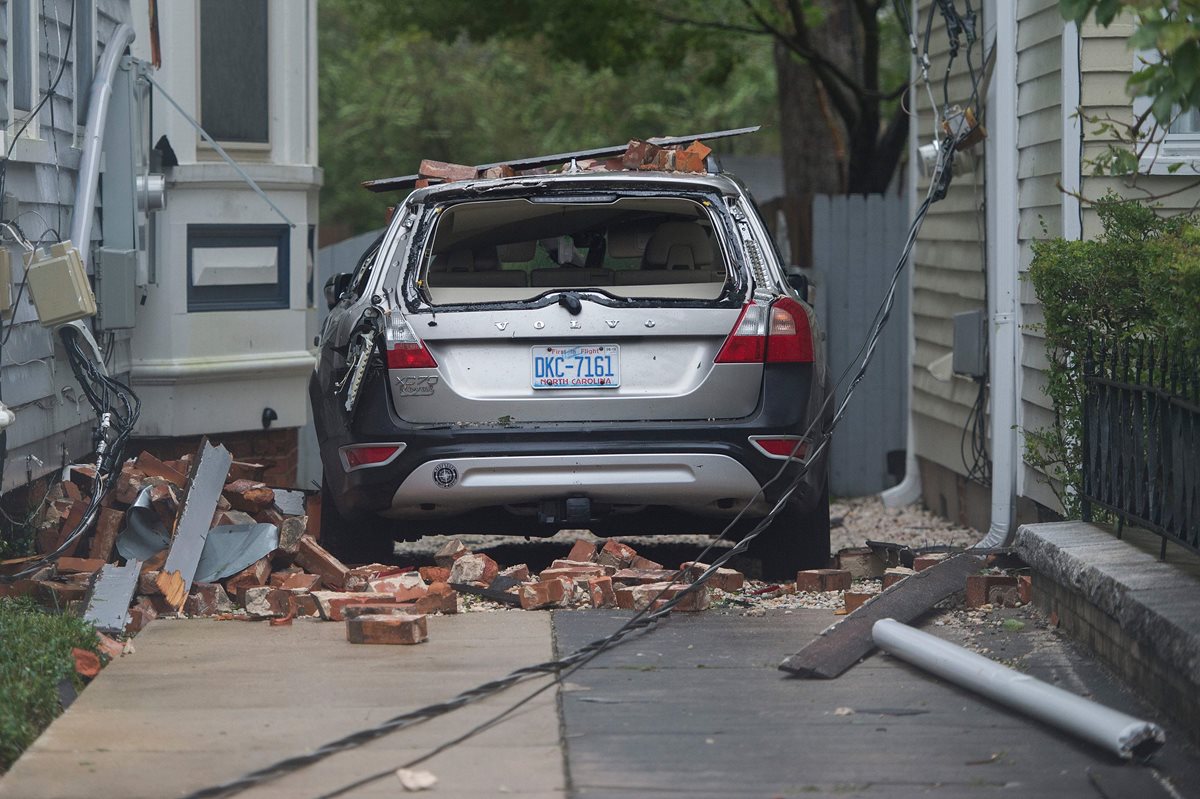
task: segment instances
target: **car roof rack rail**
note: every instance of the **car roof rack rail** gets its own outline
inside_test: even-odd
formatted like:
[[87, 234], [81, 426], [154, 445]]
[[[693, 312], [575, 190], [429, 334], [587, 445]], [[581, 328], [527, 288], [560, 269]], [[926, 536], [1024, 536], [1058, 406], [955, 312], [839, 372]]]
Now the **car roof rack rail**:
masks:
[[[604, 147], [476, 165], [475, 170], [480, 171], [495, 167], [508, 166], [517, 171], [551, 166], [577, 159], [589, 159], [611, 157], [625, 153], [628, 143]], [[762, 128], [757, 126], [717, 131], [681, 136], [649, 138], [645, 141], [660, 147], [668, 147], [687, 144], [693, 141], [717, 140], [757, 132]], [[362, 186], [372, 192], [388, 192], [415, 188], [417, 181], [425, 178], [416, 174], [404, 176], [363, 181]], [[720, 170], [719, 162], [710, 156], [706, 165], [711, 172]]]

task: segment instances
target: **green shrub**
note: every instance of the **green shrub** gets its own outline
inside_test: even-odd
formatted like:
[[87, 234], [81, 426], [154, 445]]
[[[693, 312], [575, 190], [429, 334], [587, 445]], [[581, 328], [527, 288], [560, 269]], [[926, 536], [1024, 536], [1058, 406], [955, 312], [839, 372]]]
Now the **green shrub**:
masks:
[[1192, 354], [1200, 349], [1200, 219], [1193, 215], [1161, 217], [1152, 208], [1111, 195], [1095, 205], [1105, 232], [1096, 240], [1074, 241], [1055, 239], [1036, 242], [1028, 276], [1043, 307], [1047, 355], [1050, 363], [1045, 391], [1054, 404], [1055, 422], [1051, 428], [1026, 432], [1026, 461], [1047, 474], [1068, 516], [1079, 515], [1082, 363], [1089, 335], [1115, 343], [1144, 342], [1169, 343], [1173, 347]]
[[91, 625], [79, 618], [43, 611], [30, 601], [0, 598], [0, 774], [7, 770], [19, 756], [61, 711], [57, 687], [62, 680], [69, 679], [77, 690], [82, 688], [82, 681], [75, 672], [71, 649], [76, 647], [96, 651], [98, 643], [97, 634]]

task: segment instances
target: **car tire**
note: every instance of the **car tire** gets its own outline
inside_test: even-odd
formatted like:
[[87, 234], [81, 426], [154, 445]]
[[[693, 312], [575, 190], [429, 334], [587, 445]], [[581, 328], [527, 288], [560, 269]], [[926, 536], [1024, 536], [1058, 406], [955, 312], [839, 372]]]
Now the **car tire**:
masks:
[[795, 579], [796, 573], [801, 570], [827, 567], [830, 557], [830, 526], [828, 481], [812, 509], [805, 510], [792, 502], [785, 505], [766, 529], [750, 543], [748, 554], [761, 562], [763, 579]]
[[354, 565], [387, 562], [394, 556], [395, 539], [389, 522], [373, 517], [352, 521], [343, 517], [324, 480], [322, 478], [320, 540], [321, 545], [345, 564]]

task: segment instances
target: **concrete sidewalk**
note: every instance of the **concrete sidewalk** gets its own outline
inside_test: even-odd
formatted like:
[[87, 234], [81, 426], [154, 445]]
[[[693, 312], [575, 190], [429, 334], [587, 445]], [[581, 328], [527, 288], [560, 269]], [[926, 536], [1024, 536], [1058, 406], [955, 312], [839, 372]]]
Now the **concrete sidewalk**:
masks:
[[[161, 799], [229, 780], [284, 757], [304, 753], [335, 738], [408, 710], [441, 700], [521, 666], [551, 658], [550, 615], [542, 613], [474, 614], [429, 618], [430, 642], [417, 646], [356, 646], [346, 643], [344, 624], [298, 621], [289, 627], [269, 628], [266, 623], [157, 620], [135, 639], [136, 653], [111, 664], [0, 780], [0, 796], [13, 799], [79, 799], [101, 797]], [[554, 690], [548, 690], [525, 706], [514, 719], [420, 765], [438, 776], [437, 797], [479, 797], [499, 794], [550, 799], [566, 795]], [[485, 720], [544, 683], [539, 680], [444, 717], [389, 736], [242, 795], [254, 798], [316, 796], [388, 767], [394, 768]], [[394, 775], [349, 794], [356, 797], [394, 797], [405, 792]]]

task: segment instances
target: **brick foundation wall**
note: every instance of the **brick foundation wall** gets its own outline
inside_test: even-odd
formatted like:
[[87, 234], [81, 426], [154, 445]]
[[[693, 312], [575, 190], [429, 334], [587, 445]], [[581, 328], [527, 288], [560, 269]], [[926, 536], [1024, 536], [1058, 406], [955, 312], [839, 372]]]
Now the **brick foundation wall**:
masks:
[[[275, 429], [211, 434], [208, 438], [212, 444], [225, 446], [237, 461], [261, 463], [267, 466], [264, 481], [273, 487], [296, 488], [299, 447], [299, 430], [295, 428], [279, 428]], [[148, 451], [160, 459], [173, 460], [189, 453], [194, 455], [199, 449], [201, 436], [170, 438], [137, 438], [132, 440], [125, 451], [131, 457], [142, 451]]]
[[1047, 615], [1056, 614], [1061, 629], [1116, 673], [1148, 702], [1177, 721], [1189, 734], [1193, 742], [1200, 745], [1200, 700], [1195, 685], [1164, 662], [1125, 631], [1117, 620], [1099, 608], [1079, 591], [1060, 585], [1047, 575], [1035, 573], [1033, 582], [1033, 604]]

